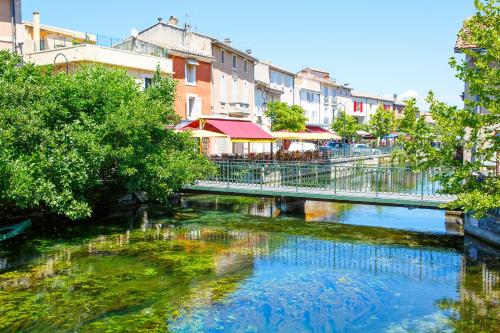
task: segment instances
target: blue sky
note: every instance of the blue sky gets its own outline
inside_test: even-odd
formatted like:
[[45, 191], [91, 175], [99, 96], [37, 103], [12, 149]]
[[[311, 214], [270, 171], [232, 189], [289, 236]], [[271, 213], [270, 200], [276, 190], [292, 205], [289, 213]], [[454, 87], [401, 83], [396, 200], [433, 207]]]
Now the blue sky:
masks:
[[183, 25], [188, 12], [190, 24], [198, 31], [222, 39], [230, 36], [234, 46], [244, 49], [251, 48], [257, 58], [271, 61], [292, 71], [297, 71], [304, 67], [318, 67], [329, 71], [331, 76], [341, 83], [349, 83], [356, 89], [381, 94], [418, 94], [421, 101], [429, 90], [434, 90], [439, 98], [452, 104], [462, 105], [459, 97], [464, 85], [457, 79], [448, 64], [449, 57], [453, 55], [453, 48], [457, 32], [463, 20], [474, 13], [473, 0], [317, 0], [299, 1], [287, 0], [222, 1], [192, 0], [188, 1], [158, 0], [108, 0], [62, 1], [22, 0], [23, 19], [31, 21], [31, 13], [35, 10], [40, 11], [42, 24], [50, 25], [115, 37], [126, 37], [132, 28], [143, 29], [155, 23], [158, 17], [167, 18], [171, 15], [178, 16]]

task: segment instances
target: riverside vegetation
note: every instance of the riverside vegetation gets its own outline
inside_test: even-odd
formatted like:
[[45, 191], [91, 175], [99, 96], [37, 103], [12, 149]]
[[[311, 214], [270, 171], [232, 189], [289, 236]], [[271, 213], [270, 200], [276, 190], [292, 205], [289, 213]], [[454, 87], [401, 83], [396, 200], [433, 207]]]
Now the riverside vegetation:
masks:
[[73, 220], [90, 217], [94, 208], [110, 193], [144, 191], [153, 199], [164, 201], [176, 190], [211, 171], [211, 164], [196, 152], [195, 144], [188, 133], [176, 133], [172, 129], [179, 119], [172, 106], [176, 95], [175, 81], [169, 77], [162, 77], [157, 70], [149, 88], [143, 90], [125, 70], [113, 69], [92, 65], [84, 66], [68, 74], [55, 72], [51, 66], [39, 67], [28, 63], [22, 64], [19, 57], [3, 50], [0, 54], [0, 212], [5, 215], [12, 210], [36, 210], [44, 213], [61, 215]]

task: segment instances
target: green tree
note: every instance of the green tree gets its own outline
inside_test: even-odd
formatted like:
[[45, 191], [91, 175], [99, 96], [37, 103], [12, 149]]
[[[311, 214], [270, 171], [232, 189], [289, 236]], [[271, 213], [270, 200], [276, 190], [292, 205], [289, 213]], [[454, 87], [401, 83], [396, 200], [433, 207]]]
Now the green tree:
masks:
[[284, 102], [271, 102], [267, 104], [267, 109], [265, 112], [265, 116], [271, 119], [272, 128], [270, 129], [273, 131], [285, 130], [295, 132], [300, 131], [305, 129], [305, 125], [307, 118], [305, 117], [303, 108], [297, 105], [290, 106]]
[[403, 117], [399, 118], [396, 122], [396, 126], [397, 130], [401, 132], [408, 133], [412, 131], [415, 127], [417, 122], [417, 115], [418, 109], [416, 105], [416, 98], [410, 98], [405, 101], [405, 105], [403, 109]]
[[178, 120], [173, 108], [175, 85], [173, 79], [156, 74], [151, 88], [142, 91], [132, 78], [123, 70], [110, 69], [99, 66], [86, 66], [69, 75], [53, 72], [51, 67], [38, 67], [31, 64], [20, 65], [20, 59], [7, 52], [0, 52], [0, 208], [36, 209], [77, 219], [89, 217], [95, 205], [103, 195], [112, 191], [146, 191], [151, 198], [162, 201], [175, 191], [211, 170], [211, 164], [196, 153], [195, 143], [187, 133], [178, 133], [165, 128], [175, 124]]
[[357, 136], [357, 132], [359, 129], [359, 125], [355, 117], [349, 115], [344, 111], [340, 111], [337, 118], [332, 122], [332, 129], [339, 135], [347, 139], [351, 139]]
[[384, 110], [383, 106], [379, 105], [375, 113], [371, 117], [369, 123], [370, 129], [372, 134], [377, 137], [380, 138], [389, 134], [394, 131], [396, 127], [396, 123], [395, 116], [394, 112], [390, 110]]
[[[500, 9], [496, 1], [491, 0], [483, 1], [475, 0], [476, 14], [465, 21], [464, 26], [459, 35], [464, 54], [468, 57], [461, 62], [453, 58], [449, 62], [457, 72], [457, 77], [465, 81], [468, 87], [468, 94], [473, 97], [465, 100], [465, 109], [449, 106], [437, 100], [431, 91], [426, 101], [430, 104], [430, 112], [435, 122], [430, 139], [416, 138], [423, 149], [423, 158], [416, 160], [415, 167], [422, 170], [431, 167], [441, 167], [435, 177], [442, 185], [444, 193], [457, 195], [458, 199], [448, 205], [449, 208], [457, 208], [473, 212], [480, 218], [488, 209], [499, 207], [500, 198], [500, 185], [498, 174], [495, 178], [495, 162], [498, 163], [500, 141], [497, 135], [500, 130], [500, 95], [499, 91], [500, 81], [500, 17]], [[472, 154], [472, 158], [463, 160], [460, 155], [461, 150]], [[428, 140], [435, 140], [441, 143], [441, 147], [433, 147]]]

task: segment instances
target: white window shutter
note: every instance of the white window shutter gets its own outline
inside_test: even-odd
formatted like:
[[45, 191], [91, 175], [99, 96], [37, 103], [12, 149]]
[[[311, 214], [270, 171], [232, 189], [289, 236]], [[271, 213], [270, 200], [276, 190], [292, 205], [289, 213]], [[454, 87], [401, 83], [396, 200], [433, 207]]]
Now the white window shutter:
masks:
[[226, 83], [225, 76], [223, 75], [221, 76], [220, 87], [220, 98], [221, 102], [226, 102]]
[[200, 116], [202, 112], [201, 98], [200, 97], [196, 97], [195, 102], [196, 117], [200, 117]]

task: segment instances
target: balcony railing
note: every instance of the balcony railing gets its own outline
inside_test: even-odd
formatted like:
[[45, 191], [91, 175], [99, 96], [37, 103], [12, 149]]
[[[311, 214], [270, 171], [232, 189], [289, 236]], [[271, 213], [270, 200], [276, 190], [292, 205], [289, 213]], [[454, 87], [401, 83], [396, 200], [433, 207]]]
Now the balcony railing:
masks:
[[334, 97], [332, 96], [325, 96], [324, 99], [324, 104], [326, 105], [330, 105], [334, 104]]
[[223, 111], [229, 114], [239, 114], [248, 115], [250, 112], [249, 104], [247, 103], [235, 102], [231, 102], [229, 103], [222, 103], [221, 108]]
[[118, 38], [101, 35], [86, 33], [77, 34], [70, 36], [58, 36], [40, 40], [40, 49], [41, 51], [45, 50], [56, 49], [58, 48], [84, 44], [89, 44], [106, 47], [112, 47], [122, 42], [122, 40]]

